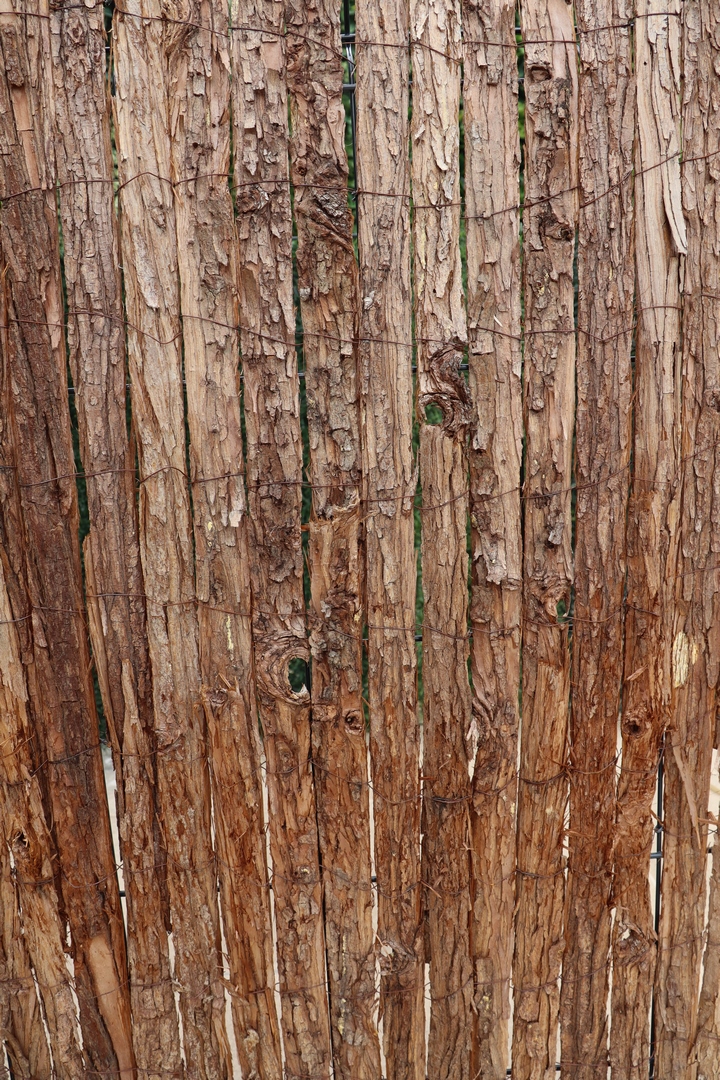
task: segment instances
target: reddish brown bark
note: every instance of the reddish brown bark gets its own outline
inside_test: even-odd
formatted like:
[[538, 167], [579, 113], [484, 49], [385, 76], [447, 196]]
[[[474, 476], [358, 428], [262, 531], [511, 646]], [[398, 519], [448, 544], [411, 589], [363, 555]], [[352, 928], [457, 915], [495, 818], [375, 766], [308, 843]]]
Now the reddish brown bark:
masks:
[[626, 560], [625, 543], [631, 440], [631, 354], [634, 292], [632, 188], [627, 180], [632, 168], [634, 103], [631, 35], [626, 23], [632, 12], [623, 2], [582, 2], [577, 9], [580, 56], [579, 112], [580, 116], [578, 267], [578, 338], [577, 349], [575, 595], [573, 634], [573, 674], [570, 749], [569, 847], [561, 1008], [563, 1070], [579, 1080], [591, 1080], [606, 1066], [608, 1050], [609, 951], [616, 786], [617, 721], [621, 695]]
[[[702, 1021], [698, 1016], [705, 918], [709, 795], [720, 658], [720, 524], [718, 516], [720, 489], [720, 369], [717, 350], [717, 326], [720, 313], [717, 172], [719, 104], [716, 91], [716, 71], [719, 61], [718, 6], [702, 1], [683, 5], [682, 208], [686, 219], [688, 248], [682, 277], [682, 454], [678, 465], [681, 501], [672, 622], [670, 725], [666, 736], [662, 894], [655, 993], [656, 1027], [656, 1076], [692, 1077], [693, 1046], [700, 1021], [705, 1026], [710, 1014], [708, 994], [704, 996]], [[711, 922], [708, 935], [717, 932]]]
[[568, 629], [572, 567], [570, 486], [575, 386], [575, 351], [573, 305], [573, 261], [577, 206], [577, 74], [572, 11], [563, 0], [532, 0], [522, 10], [522, 26], [525, 39], [526, 159], [524, 230], [525, 321], [525, 419], [526, 439], [524, 544], [522, 729], [518, 806], [517, 881], [512, 1068], [514, 1080], [535, 1080], [553, 1071], [556, 1059], [559, 992], [557, 984], [563, 951], [564, 817], [567, 796], [565, 771], [570, 669]]
[[334, 1067], [338, 1076], [361, 1080], [380, 1076], [379, 1042], [373, 1019], [375, 966], [371, 884], [368, 766], [362, 696], [362, 650], [364, 561], [362, 548], [360, 419], [357, 365], [358, 275], [352, 239], [353, 219], [347, 203], [348, 166], [345, 154], [345, 112], [342, 99], [343, 70], [337, 5], [324, 1], [287, 4], [288, 80], [291, 105], [291, 174], [295, 187], [294, 211], [298, 233], [297, 268], [303, 332], [310, 457], [309, 477], [313, 490], [308, 546], [312, 597], [311, 647], [313, 662], [312, 703], [313, 758], [324, 891], [324, 907]]
[[[473, 972], [470, 951], [469, 773], [465, 737], [470, 728], [471, 702], [467, 662], [468, 561], [467, 556], [467, 429], [470, 418], [469, 395], [460, 368], [467, 336], [463, 298], [460, 246], [459, 120], [461, 19], [459, 2], [411, 0], [413, 103], [411, 135], [414, 214], [414, 257], [422, 500], [423, 666], [423, 861], [430, 988], [430, 1018], [427, 1070], [435, 1078], [469, 1079], [472, 1024]], [[433, 407], [443, 415], [438, 427], [429, 420], [428, 413]]]
[[412, 452], [412, 378], [409, 208], [408, 39], [409, 11], [404, 0], [381, 7], [360, 5], [357, 12], [357, 53], [358, 237], [361, 289], [361, 362], [363, 385], [364, 468], [368, 509], [366, 529], [367, 560], [368, 681], [375, 854], [378, 900], [378, 941], [383, 1042], [388, 1080], [423, 1080], [425, 1073], [422, 912], [418, 850], [420, 835], [419, 729], [417, 719], [416, 659], [414, 638], [416, 571], [413, 543], [413, 500], [416, 482]]
[[124, 316], [114, 200], [108, 100], [104, 58], [105, 39], [102, 10], [71, 7], [53, 10], [51, 33], [54, 109], [52, 129], [57, 166], [68, 308], [68, 357], [75, 393], [82, 463], [86, 474], [90, 531], [84, 550], [90, 636], [114, 757], [117, 780], [118, 815], [128, 915], [128, 956], [136, 1065], [157, 1078], [179, 1058], [179, 1032], [170, 976], [167, 936], [156, 932], [169, 918], [162, 868], [161, 826], [157, 813], [151, 679], [135, 493], [135, 456], [127, 432], [125, 402], [126, 372]]
[[302, 455], [292, 289], [292, 232], [288, 161], [288, 116], [282, 6], [269, 0], [235, 0], [232, 11], [232, 24], [243, 28], [233, 34], [233, 104], [235, 169], [238, 221], [238, 257], [249, 501], [254, 648], [259, 710], [265, 745], [270, 813], [269, 824], [286, 1068], [290, 1076], [327, 1077], [331, 1058], [315, 795], [311, 768], [310, 695], [306, 686], [294, 693], [288, 679], [291, 659], [310, 660], [305, 624], [301, 533]]
[[519, 484], [522, 449], [522, 416], [520, 322], [519, 157], [517, 60], [515, 50], [515, 4], [507, 0], [484, 5], [468, 0], [463, 5], [464, 66], [465, 190], [467, 220], [469, 383], [473, 412], [469, 457], [472, 542], [472, 644], [473, 716], [467, 751], [474, 760], [472, 816], [473, 914], [472, 945], [475, 984], [472, 1076], [488, 1080], [503, 1080], [508, 1064], [515, 885], [515, 820], [517, 801], [517, 760], [522, 561], [522, 539]]
[[[0, 1036], [15, 1074], [44, 1077], [50, 1074], [50, 1047], [61, 1080], [73, 1080], [84, 1068], [77, 1013], [65, 957], [66, 920], [55, 884], [54, 864], [58, 853], [48, 827], [40, 778], [34, 774], [32, 721], [23, 662], [23, 625], [15, 622], [7, 585], [13, 576], [10, 557], [11, 544], [3, 521], [0, 525], [0, 841], [3, 845], [0, 878]], [[5, 507], [12, 498], [15, 484], [10, 429], [7, 422], [9, 335], [4, 288], [0, 294], [0, 502]]]
[[[14, 483], [4, 489], [2, 506], [6, 575], [12, 617], [19, 621], [33, 737], [32, 758], [42, 777], [45, 808], [57, 850], [55, 882], [69, 926], [84, 1048], [91, 1067], [103, 1073], [130, 1077], [133, 1065], [124, 935], [110, 831], [83, 606], [78, 529], [78, 511], [68, 400], [51, 126], [50, 38], [47, 18], [20, 19], [7, 12], [0, 15], [0, 189], [2, 193], [0, 237], [5, 263], [3, 271], [8, 329], [4, 342], [3, 417], [7, 441], [6, 462]], [[27, 13], [48, 15], [46, 10], [30, 6]]]
[[680, 196], [678, 106], [673, 81], [679, 71], [679, 19], [666, 16], [648, 18], [652, 6], [641, 3], [635, 33], [638, 123], [635, 168], [636, 299], [638, 315], [635, 373], [634, 458], [628, 521], [628, 580], [622, 716], [622, 764], [618, 787], [613, 902], [616, 912], [613, 934], [613, 976], [610, 1051], [614, 1077], [633, 1080], [647, 1074], [649, 1051], [649, 1018], [656, 949], [648, 881], [649, 856], [653, 833], [652, 804], [661, 739], [668, 722], [670, 701], [673, 582], [680, 489], [677, 483], [680, 383], [679, 310], [679, 253], [685, 250], [685, 231]]
[[[140, 548], [148, 602], [147, 629], [153, 681], [153, 715], [157, 769], [157, 793], [169, 902], [174, 961], [172, 974], [179, 1001], [186, 1069], [199, 1080], [221, 1080], [232, 1069], [225, 1028], [225, 1003], [216, 868], [212, 839], [212, 822], [206, 716], [203, 708], [191, 511], [186, 467], [178, 255], [171, 171], [171, 107], [179, 98], [170, 75], [188, 35], [177, 23], [163, 26], [161, 5], [153, 0], [133, 0], [116, 12], [114, 30], [116, 93], [114, 101], [120, 187], [121, 233], [128, 334], [127, 338], [133, 424], [137, 439], [140, 492], [139, 502]], [[167, 1067], [177, 1070], [180, 1064], [175, 1057]]]
[[188, 19], [196, 25], [171, 53], [170, 82], [173, 91], [170, 118], [171, 158], [180, 277], [195, 542], [195, 577], [199, 608], [199, 638], [202, 699], [208, 724], [216, 845], [236, 1041], [243, 1075], [273, 1080], [281, 1074], [281, 1051], [274, 997], [273, 946], [262, 803], [261, 749], [252, 662], [250, 577], [238, 374], [237, 295], [233, 211], [228, 175], [230, 169], [228, 7], [213, 0], [198, 0], [188, 8]]

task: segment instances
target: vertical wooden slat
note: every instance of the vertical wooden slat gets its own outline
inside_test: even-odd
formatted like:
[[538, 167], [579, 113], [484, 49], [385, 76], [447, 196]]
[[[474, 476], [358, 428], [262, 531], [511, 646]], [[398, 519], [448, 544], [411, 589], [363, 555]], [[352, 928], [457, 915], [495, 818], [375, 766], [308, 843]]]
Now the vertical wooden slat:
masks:
[[244, 487], [238, 368], [237, 297], [233, 210], [228, 174], [230, 166], [230, 91], [227, 5], [212, 0], [194, 0], [185, 15], [194, 26], [171, 53], [169, 70], [171, 159], [179, 265], [193, 504], [202, 699], [208, 724], [216, 841], [236, 1040], [243, 1075], [272, 1080], [281, 1074], [281, 1052], [274, 992], [273, 947], [262, 803], [261, 749], [253, 678], [247, 508]]
[[[469, 773], [465, 737], [470, 728], [471, 704], [468, 676], [467, 610], [468, 602], [467, 516], [468, 502], [466, 437], [470, 418], [469, 395], [460, 367], [467, 341], [460, 247], [459, 119], [461, 14], [459, 2], [410, 0], [410, 22], [412, 46], [413, 104], [411, 133], [414, 216], [414, 256], [422, 508], [424, 742], [423, 761], [423, 881], [427, 909], [431, 1000], [427, 1071], [436, 1078], [469, 1078], [472, 1025], [473, 973], [470, 952]], [[443, 413], [439, 425], [427, 417], [432, 407]]]
[[310, 757], [310, 697], [307, 686], [294, 693], [289, 681], [289, 665], [292, 658], [310, 659], [305, 629], [301, 532], [302, 459], [292, 282], [292, 231], [288, 163], [288, 123], [283, 5], [269, 0], [236, 0], [232, 7], [234, 142], [241, 328], [252, 563], [253, 633], [259, 709], [265, 743], [270, 814], [269, 824], [278, 945], [278, 964], [287, 1075], [328, 1077], [331, 1059], [316, 808]]
[[353, 245], [353, 218], [347, 204], [348, 166], [345, 153], [345, 112], [342, 97], [343, 74], [338, 4], [324, 0], [308, 3], [292, 0], [286, 5], [288, 73], [291, 107], [291, 174], [295, 189], [294, 211], [298, 234], [297, 269], [303, 330], [312, 512], [309, 529], [309, 555], [312, 601], [311, 644], [313, 663], [312, 700], [313, 757], [323, 878], [325, 926], [335, 1075], [358, 1080], [380, 1076], [379, 1043], [373, 1020], [375, 963], [372, 917], [368, 768], [362, 693], [363, 574], [359, 390], [357, 370], [358, 274]]
[[682, 505], [674, 577], [675, 583], [672, 628], [670, 728], [666, 738], [664, 805], [664, 850], [658, 962], [655, 989], [657, 1024], [655, 1071], [657, 1076], [686, 1076], [697, 1027], [705, 916], [708, 833], [708, 806], [720, 659], [720, 522], [718, 518], [720, 487], [720, 368], [717, 349], [720, 308], [718, 199], [717, 195], [720, 104], [717, 93], [718, 41], [718, 8], [702, 0], [683, 4], [682, 204], [687, 226], [687, 250], [682, 279], [682, 456], [679, 465]]
[[632, 171], [634, 99], [631, 34], [627, 23], [633, 10], [622, 0], [597, 3], [580, 0], [577, 11], [580, 58], [579, 109], [579, 190], [576, 469], [577, 486], [572, 708], [570, 734], [570, 789], [565, 947], [561, 996], [562, 1066], [568, 1076], [589, 1080], [607, 1065], [609, 958], [618, 722], [622, 686], [623, 600], [626, 573], [625, 543], [631, 440], [631, 356], [634, 290], [632, 189], [628, 179]]
[[420, 830], [419, 730], [416, 715], [417, 696], [414, 634], [416, 577], [413, 506], [416, 481], [412, 452], [412, 380], [409, 206], [408, 39], [409, 11], [405, 0], [381, 6], [365, 2], [357, 5], [356, 79], [359, 261], [361, 281], [361, 322], [360, 351], [363, 385], [363, 464], [366, 487], [368, 674], [371, 764], [374, 795], [374, 846], [378, 899], [378, 942], [380, 973], [380, 1012], [388, 1080], [425, 1080], [425, 1056], [422, 911], [419, 850]]
[[[0, 1041], [6, 1038], [13, 1070], [22, 1076], [20, 1054], [30, 1075], [43, 1077], [50, 1074], [49, 1043], [60, 1080], [73, 1080], [84, 1069], [77, 1014], [64, 954], [66, 924], [54, 878], [55, 845], [47, 824], [40, 780], [34, 773], [32, 718], [23, 663], [22, 625], [15, 622], [8, 581], [13, 577], [11, 550], [19, 541], [8, 534], [7, 525], [13, 522], [2, 513], [0, 519], [0, 840], [2, 844], [0, 898]], [[8, 315], [4, 288], [0, 290], [0, 504], [5, 509], [14, 498], [15, 479], [12, 466], [11, 432], [8, 424], [9, 362]], [[48, 1029], [45, 1037], [40, 1001]], [[33, 978], [33, 970], [38, 982], [39, 996]]]
[[686, 245], [680, 195], [677, 82], [679, 75], [679, 20], [664, 14], [652, 16], [652, 10], [679, 11], [679, 6], [641, 1], [637, 10], [635, 38], [638, 131], [635, 191], [638, 322], [635, 373], [634, 460], [628, 520], [628, 574], [622, 726], [622, 763], [618, 791], [613, 901], [616, 911], [613, 933], [613, 979], [610, 1047], [613, 1076], [632, 1079], [647, 1075], [649, 1051], [649, 1014], [656, 950], [648, 882], [648, 867], [653, 828], [651, 810], [661, 738], [667, 724], [670, 699], [670, 658], [674, 557], [679, 513], [678, 456], [678, 405], [680, 389], [679, 301], [679, 257]]
[[167, 936], [156, 932], [168, 919], [167, 899], [161, 873], [161, 826], [157, 812], [152, 729], [152, 685], [147, 642], [143, 576], [140, 563], [133, 452], [127, 433], [125, 402], [126, 390], [125, 333], [114, 199], [102, 8], [84, 9], [73, 6], [53, 10], [51, 29], [55, 151], [57, 164], [68, 309], [68, 357], [75, 391], [81, 456], [87, 480], [90, 533], [85, 543], [85, 565], [91, 639], [116, 766], [119, 826], [128, 912], [128, 957], [137, 1067], [158, 1078], [179, 1055], [179, 1032], [171, 983]]
[[[683, 203], [688, 223], [688, 257], [685, 264], [683, 331], [686, 354], [684, 395], [698, 413], [694, 452], [698, 458], [682, 462], [687, 474], [686, 485], [693, 482], [698, 491], [690, 507], [701, 528], [693, 542], [686, 539], [688, 526], [692, 524], [683, 513], [683, 555], [689, 547], [690, 564], [682, 575], [683, 591], [689, 595], [698, 652], [697, 667], [701, 693], [698, 703], [704, 711], [717, 704], [718, 664], [720, 660], [718, 601], [720, 546], [717, 529], [720, 487], [718, 411], [720, 407], [720, 372], [718, 368], [718, 339], [720, 323], [720, 262], [718, 238], [720, 135], [720, 100], [716, 89], [720, 46], [720, 8], [711, 0], [695, 0], [683, 8], [685, 88], [683, 102], [684, 144]], [[697, 1076], [713, 1080], [720, 1079], [720, 846], [715, 828], [703, 973], [697, 1017], [689, 1033], [691, 1043], [690, 1064], [697, 1063]], [[707, 743], [712, 737], [712, 718], [709, 732], [706, 714], [703, 718], [702, 738]], [[708, 816], [697, 792], [695, 796], [697, 817]], [[695, 831], [684, 824], [682, 832], [691, 832], [690, 844], [696, 849]], [[698, 946], [694, 941], [688, 959], [693, 960]], [[698, 824], [702, 839], [705, 826]]]
[[705, 1080], [720, 1080], [720, 1056], [717, 1051], [720, 1040], [720, 846], [717, 829], [713, 847], [712, 870], [709, 886], [707, 933], [704, 944], [703, 971], [694, 1041], [689, 1058], [691, 1066], [696, 1064], [698, 1078]]
[[564, 875], [563, 838], [567, 793], [565, 771], [570, 669], [567, 626], [572, 578], [571, 468], [575, 386], [575, 354], [573, 296], [573, 261], [577, 205], [577, 65], [572, 9], [562, 0], [531, 0], [523, 6], [521, 23], [525, 41], [526, 153], [524, 232], [525, 331], [524, 414], [526, 435], [524, 545], [522, 725], [518, 806], [517, 905], [514, 970], [514, 1016], [512, 1066], [514, 1080], [540, 1077], [552, 1071], [556, 1060], [559, 989], [557, 985], [562, 956]]
[[[174, 979], [178, 991], [186, 1063], [191, 1075], [208, 1080], [224, 1076], [230, 1067], [224, 1024], [225, 1008], [221, 961], [215, 864], [211, 841], [211, 805], [207, 762], [206, 728], [201, 691], [190, 510], [186, 468], [177, 252], [172, 188], [169, 96], [176, 92], [169, 80], [169, 66], [185, 42], [186, 31], [176, 24], [163, 25], [159, 3], [134, 0], [114, 18], [114, 52], [117, 89], [114, 99], [120, 182], [121, 227], [133, 419], [137, 435], [140, 478], [140, 545], [148, 604], [148, 641], [152, 666], [158, 795], [174, 951]], [[175, 1059], [165, 1067], [175, 1069], [180, 1065]]]
[[472, 790], [472, 947], [476, 1009], [472, 1075], [480, 1080], [503, 1080], [508, 1066], [514, 894], [522, 581], [522, 539], [519, 484], [522, 452], [522, 417], [520, 303], [518, 82], [514, 1], [496, 0], [487, 5], [465, 0], [463, 7], [464, 66], [465, 192], [467, 223], [469, 382], [474, 417], [469, 450], [472, 553], [471, 653], [473, 719], [468, 751], [474, 758]]
[[3, 274], [7, 296], [6, 378], [2, 413], [11, 447], [14, 490], [7, 489], [1, 510], [15, 577], [10, 599], [14, 618], [23, 620], [23, 652], [33, 730], [32, 761], [43, 777], [43, 794], [57, 849], [54, 874], [70, 929], [83, 1044], [91, 1069], [130, 1077], [133, 1066], [124, 936], [107, 807], [83, 607], [78, 529], [78, 509], [68, 402], [61, 277], [55, 195], [48, 8], [31, 4], [15, 8], [6, 0], [0, 10], [0, 240], [6, 262]]

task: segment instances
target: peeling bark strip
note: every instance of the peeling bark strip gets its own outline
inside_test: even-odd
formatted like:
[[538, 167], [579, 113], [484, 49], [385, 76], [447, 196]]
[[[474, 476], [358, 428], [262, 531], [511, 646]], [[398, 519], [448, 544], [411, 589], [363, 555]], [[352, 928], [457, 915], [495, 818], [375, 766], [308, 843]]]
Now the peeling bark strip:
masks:
[[[716, 74], [720, 60], [720, 8], [707, 0], [693, 0], [683, 6], [683, 132], [682, 207], [686, 218], [688, 251], [683, 274], [682, 432], [680, 541], [676, 553], [671, 663], [671, 712], [665, 758], [663, 870], [659, 955], [655, 991], [657, 1023], [656, 1076], [687, 1076], [697, 1032], [705, 908], [708, 835], [708, 805], [720, 659], [720, 516], [720, 365], [718, 357], [720, 241], [718, 166], [720, 109]], [[702, 1022], [705, 1026], [709, 1011], [706, 997]]]
[[[648, 884], [648, 863], [653, 831], [651, 812], [660, 742], [668, 721], [670, 701], [673, 581], [679, 512], [679, 486], [677, 482], [680, 375], [679, 322], [679, 253], [686, 251], [685, 228], [681, 207], [677, 94], [679, 75], [679, 19], [666, 16], [647, 17], [653, 6], [641, 0], [635, 25], [635, 68], [637, 75], [638, 140], [635, 187], [638, 327], [635, 372], [634, 469], [628, 520], [628, 580], [622, 726], [622, 764], [618, 792], [613, 900], [616, 912], [613, 936], [613, 981], [610, 1047], [613, 1077], [634, 1080], [647, 1074], [649, 1051], [649, 1012], [656, 951]], [[665, 768], [673, 770], [669, 741]], [[680, 10], [664, 6], [652, 0], [657, 10]]]
[[571, 8], [562, 0], [531, 0], [522, 8], [522, 29], [525, 40], [526, 168], [524, 227], [525, 277], [525, 422], [526, 436], [523, 627], [523, 725], [521, 741], [517, 855], [517, 911], [514, 970], [515, 1003], [512, 1057], [513, 1080], [536, 1080], [555, 1068], [559, 995], [557, 983], [562, 959], [564, 871], [563, 835], [566, 800], [565, 764], [569, 690], [568, 623], [572, 571], [570, 482], [574, 408], [573, 256], [577, 207], [577, 61]]
[[515, 4], [510, 0], [494, 0], [489, 5], [467, 0], [463, 4], [465, 165], [468, 280], [467, 305], [471, 402], [473, 411], [469, 456], [472, 553], [472, 719], [467, 751], [474, 764], [472, 792], [472, 945], [475, 1011], [471, 1075], [479, 1080], [505, 1080], [508, 1057], [513, 931], [519, 675], [520, 671], [522, 544], [519, 485], [522, 442], [519, 213], [511, 208], [519, 203], [518, 73], [515, 46]]
[[381, 5], [362, 3], [357, 7], [357, 158], [359, 195], [358, 238], [362, 297], [360, 352], [363, 386], [363, 458], [367, 503], [366, 536], [367, 568], [368, 680], [375, 856], [378, 897], [378, 940], [380, 975], [380, 1009], [388, 1080], [425, 1080], [425, 1043], [422, 914], [419, 856], [420, 830], [419, 728], [417, 721], [416, 659], [414, 638], [416, 576], [413, 505], [416, 482], [412, 451], [412, 352], [400, 343], [411, 341], [412, 316], [410, 287], [408, 65], [409, 10], [404, 0]]
[[161, 826], [157, 813], [151, 683], [134, 483], [134, 454], [127, 435], [125, 408], [125, 337], [117, 236], [113, 200], [109, 113], [104, 58], [105, 37], [102, 8], [86, 9], [72, 5], [72, 10], [53, 9], [51, 26], [52, 66], [55, 101], [53, 136], [58, 173], [68, 308], [68, 349], [78, 415], [82, 461], [87, 477], [90, 534], [84, 546], [91, 641], [114, 755], [118, 787], [118, 814], [128, 911], [128, 955], [136, 1064], [149, 1078], [164, 1075], [169, 1063], [179, 1063], [179, 1032], [171, 982], [167, 937], [156, 930], [168, 922], [167, 898], [160, 868], [162, 861]]
[[[140, 476], [140, 545], [148, 604], [148, 640], [152, 666], [158, 797], [170, 909], [170, 924], [175, 952], [174, 975], [179, 993], [186, 1063], [191, 1076], [208, 1080], [226, 1076], [231, 1067], [224, 1026], [224, 1001], [215, 866], [212, 847], [205, 719], [201, 695], [189, 496], [186, 478], [177, 253], [172, 189], [167, 179], [171, 170], [171, 101], [179, 100], [169, 73], [185, 45], [186, 29], [162, 25], [160, 3], [131, 0], [129, 11], [151, 17], [146, 21], [116, 13], [114, 44], [117, 88], [115, 102], [121, 213], [133, 419], [137, 435]], [[180, 1069], [176, 1056], [165, 1068]]]
[[[563, 1069], [578, 1080], [594, 1080], [607, 1063], [609, 970], [612, 871], [616, 788], [617, 724], [622, 684], [623, 610], [626, 565], [625, 544], [631, 438], [631, 353], [634, 293], [632, 188], [627, 181], [632, 169], [634, 122], [634, 89], [631, 36], [627, 24], [634, 10], [625, 0], [580, 0], [577, 9], [580, 57], [579, 225], [576, 456], [577, 487], [572, 709], [570, 739], [569, 851], [561, 1012]], [[595, 194], [609, 189], [608, 196], [596, 201]]]
[[[7, 534], [4, 514], [0, 513], [0, 842], [2, 846], [0, 892], [0, 1042], [5, 1041], [15, 1076], [49, 1076], [48, 1039], [59, 1080], [75, 1080], [84, 1067], [75, 1005], [65, 959], [66, 919], [56, 887], [53, 863], [58, 855], [47, 823], [40, 780], [34, 775], [32, 718], [23, 663], [22, 625], [12, 624], [14, 614], [7, 585], [13, 574], [10, 552], [14, 542]], [[10, 342], [8, 331], [0, 328], [0, 505], [4, 508], [13, 497], [12, 442], [8, 411]], [[0, 291], [0, 325], [8, 326], [4, 289]], [[47, 1025], [47, 1040], [40, 1014], [40, 1001]], [[39, 986], [39, 999], [34, 985], [33, 970]]]
[[310, 696], [306, 687], [296, 694], [288, 683], [291, 658], [310, 659], [305, 629], [301, 532], [302, 459], [292, 286], [292, 230], [288, 167], [288, 125], [283, 6], [270, 0], [234, 0], [231, 17], [234, 27], [266, 27], [263, 31], [239, 29], [233, 33], [233, 108], [238, 224], [238, 272], [243, 326], [250, 328], [241, 332], [251, 535], [254, 650], [260, 718], [265, 741], [270, 817], [269, 821], [286, 1069], [290, 1077], [328, 1077], [331, 1059], [315, 797], [310, 758]]
[[309, 543], [312, 601], [311, 645], [313, 661], [312, 708], [313, 755], [324, 894], [325, 926], [335, 1075], [352, 1080], [380, 1077], [379, 1043], [374, 1024], [375, 959], [372, 914], [368, 770], [362, 695], [362, 602], [364, 561], [361, 543], [361, 469], [359, 395], [357, 371], [358, 275], [352, 240], [353, 219], [347, 203], [348, 167], [345, 152], [345, 112], [342, 99], [343, 78], [338, 5], [326, 0], [286, 3], [288, 82], [291, 98], [291, 162], [298, 241], [298, 282], [303, 329], [310, 452], [309, 478], [313, 488]]
[[[460, 4], [454, 0], [410, 0], [413, 81], [412, 150], [416, 317], [420, 435], [420, 468], [423, 497], [422, 520], [424, 736], [423, 773], [423, 877], [428, 923], [431, 1004], [427, 1072], [437, 1080], [467, 1080], [470, 1075], [470, 1042], [472, 1031], [473, 970], [470, 954], [469, 776], [465, 737], [470, 728], [471, 702], [467, 664], [467, 427], [470, 417], [468, 390], [459, 369], [466, 340], [460, 249], [459, 127], [461, 35]], [[426, 414], [432, 406], [442, 410], [442, 427], [433, 427]]]
[[78, 532], [78, 512], [67, 391], [51, 124], [50, 38], [47, 9], [29, 5], [15, 10], [44, 14], [45, 18], [18, 18], [5, 0], [0, 15], [0, 190], [3, 196], [40, 188], [4, 202], [0, 214], [0, 242], [6, 262], [3, 272], [8, 330], [4, 343], [6, 370], [2, 414], [7, 430], [10, 474], [14, 483], [3, 490], [4, 557], [13, 619], [21, 619], [22, 658], [26, 674], [33, 741], [33, 765], [41, 770], [46, 818], [51, 823], [59, 860], [54, 864], [55, 882], [70, 929], [83, 1043], [90, 1067], [105, 1075], [130, 1076], [133, 1066], [124, 936], [111, 839], [83, 609]]
[[238, 320], [233, 208], [227, 179], [230, 167], [228, 9], [216, 0], [194, 0], [186, 12], [187, 20], [216, 31], [192, 29], [170, 54], [169, 83], [172, 88], [170, 115], [171, 158], [180, 278], [193, 502], [202, 698], [208, 725], [221, 896], [229, 961], [233, 1020], [243, 1076], [274, 1080], [281, 1073], [281, 1051], [274, 997], [273, 947], [262, 804], [261, 750], [254, 687], [250, 614], [251, 600], [241, 429], [236, 324]]

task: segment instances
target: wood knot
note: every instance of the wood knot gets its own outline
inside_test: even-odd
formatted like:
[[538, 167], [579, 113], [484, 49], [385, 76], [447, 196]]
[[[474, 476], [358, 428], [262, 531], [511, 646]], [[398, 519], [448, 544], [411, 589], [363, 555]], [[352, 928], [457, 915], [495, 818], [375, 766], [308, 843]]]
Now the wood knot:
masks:
[[430, 355], [426, 367], [421, 376], [421, 390], [419, 401], [422, 418], [427, 422], [426, 412], [431, 405], [438, 406], [443, 417], [441, 425], [443, 432], [454, 438], [461, 438], [471, 420], [472, 412], [469, 391], [460, 369], [464, 354], [464, 345], [458, 338], [442, 346]]
[[258, 688], [271, 698], [284, 700], [292, 704], [305, 704], [310, 702], [310, 693], [306, 685], [294, 690], [290, 678], [291, 661], [298, 659], [307, 665], [311, 657], [307, 639], [304, 634], [287, 630], [275, 630], [256, 635], [256, 646], [255, 651]]

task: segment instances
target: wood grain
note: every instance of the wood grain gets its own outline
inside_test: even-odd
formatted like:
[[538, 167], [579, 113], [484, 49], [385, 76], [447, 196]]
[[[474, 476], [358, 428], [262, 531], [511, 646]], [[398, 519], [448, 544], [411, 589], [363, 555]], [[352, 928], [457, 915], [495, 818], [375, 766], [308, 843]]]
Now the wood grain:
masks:
[[406, 47], [410, 12], [404, 0], [379, 6], [361, 4], [357, 9], [356, 76], [358, 171], [358, 241], [361, 289], [360, 359], [362, 374], [363, 461], [367, 503], [366, 537], [367, 557], [368, 689], [374, 820], [374, 848], [378, 903], [377, 934], [383, 1043], [387, 1080], [425, 1080], [425, 1045], [422, 898], [420, 887], [420, 734], [416, 712], [415, 594], [416, 586], [413, 504], [417, 479], [412, 453], [413, 399], [411, 329], [409, 179], [409, 59]]
[[577, 7], [580, 56], [579, 107], [579, 190], [577, 348], [575, 582], [572, 652], [573, 676], [569, 748], [570, 782], [567, 884], [561, 1013], [563, 1069], [579, 1080], [589, 1080], [606, 1066], [608, 1049], [609, 956], [617, 763], [618, 719], [622, 692], [626, 525], [632, 428], [632, 381], [631, 358], [634, 294], [632, 172], [634, 109], [631, 36], [626, 24], [632, 12], [624, 3], [583, 3]]
[[564, 877], [563, 836], [567, 791], [565, 767], [570, 681], [568, 622], [572, 576], [571, 470], [575, 388], [575, 354], [573, 296], [573, 262], [577, 209], [577, 74], [572, 11], [564, 0], [532, 1], [523, 8], [521, 22], [525, 47], [526, 144], [525, 151], [524, 268], [525, 304], [524, 411], [525, 429], [522, 721], [518, 807], [517, 879], [512, 1066], [514, 1080], [536, 1080], [555, 1068], [559, 999], [558, 977], [562, 958]]
[[520, 295], [518, 79], [514, 4], [506, 0], [485, 4], [465, 0], [462, 11], [464, 40], [463, 99], [464, 119], [469, 387], [473, 411], [469, 455], [472, 562], [471, 626], [472, 718], [466, 749], [472, 763], [472, 949], [474, 969], [474, 1017], [472, 1075], [480, 1080], [504, 1080], [509, 1061], [510, 991], [513, 945], [522, 583], [522, 534], [520, 488], [522, 450], [521, 323]]

